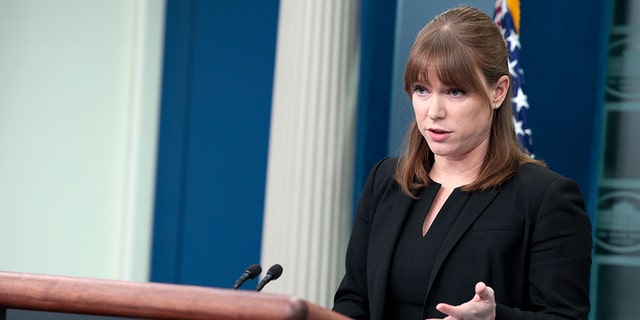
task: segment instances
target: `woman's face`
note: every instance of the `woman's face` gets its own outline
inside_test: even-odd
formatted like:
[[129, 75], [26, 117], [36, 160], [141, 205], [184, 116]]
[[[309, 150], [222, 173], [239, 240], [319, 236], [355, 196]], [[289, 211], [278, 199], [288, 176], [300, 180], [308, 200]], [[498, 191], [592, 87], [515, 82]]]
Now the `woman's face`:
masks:
[[[465, 91], [459, 88], [443, 85], [433, 72], [429, 70], [428, 77], [430, 84], [422, 83], [415, 83], [412, 87], [412, 102], [418, 127], [437, 160], [439, 157], [451, 160], [461, 160], [471, 157], [483, 159], [488, 147], [493, 110], [486, 103], [481, 92]], [[491, 96], [490, 88], [485, 85], [486, 92]]]

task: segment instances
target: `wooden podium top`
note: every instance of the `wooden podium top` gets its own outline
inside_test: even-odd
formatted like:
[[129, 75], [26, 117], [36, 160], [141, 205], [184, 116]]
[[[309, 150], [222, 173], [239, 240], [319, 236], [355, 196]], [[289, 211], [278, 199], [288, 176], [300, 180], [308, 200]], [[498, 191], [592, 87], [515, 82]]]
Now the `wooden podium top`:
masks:
[[156, 319], [262, 319], [266, 320], [295, 319], [349, 319], [344, 316], [299, 298], [289, 296], [251, 291], [211, 288], [197, 286], [99, 279], [20, 273], [0, 272], [0, 309], [21, 309], [137, 318]]

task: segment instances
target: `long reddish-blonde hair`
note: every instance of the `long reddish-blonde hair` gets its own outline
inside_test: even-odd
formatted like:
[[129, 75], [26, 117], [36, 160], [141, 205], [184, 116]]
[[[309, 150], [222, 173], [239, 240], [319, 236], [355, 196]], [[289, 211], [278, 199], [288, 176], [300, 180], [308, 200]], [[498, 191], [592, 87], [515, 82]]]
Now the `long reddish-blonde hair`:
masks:
[[[422, 82], [429, 84], [428, 73], [428, 65], [433, 68], [432, 72], [445, 85], [481, 93], [488, 107], [493, 113], [488, 149], [478, 175], [473, 182], [461, 188], [466, 191], [485, 190], [499, 186], [511, 177], [522, 163], [531, 162], [544, 165], [542, 161], [534, 160], [524, 152], [517, 139], [512, 117], [512, 90], [510, 85], [505, 99], [500, 107], [496, 109], [492, 108], [491, 101], [483, 84], [494, 85], [504, 75], [509, 76], [507, 47], [499, 28], [488, 15], [475, 8], [464, 6], [451, 9], [437, 16], [420, 31], [415, 40], [409, 56], [404, 75], [405, 91], [411, 99], [414, 84]], [[406, 194], [415, 197], [415, 191], [430, 183], [429, 172], [434, 161], [433, 154], [418, 128], [414, 119], [406, 135], [395, 178]]]

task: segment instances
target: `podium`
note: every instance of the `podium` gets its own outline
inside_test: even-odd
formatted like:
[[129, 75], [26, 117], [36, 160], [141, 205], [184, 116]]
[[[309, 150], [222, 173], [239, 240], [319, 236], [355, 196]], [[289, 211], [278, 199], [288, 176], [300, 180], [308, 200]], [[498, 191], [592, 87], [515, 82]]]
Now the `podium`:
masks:
[[182, 319], [186, 320], [207, 319], [211, 320], [246, 319], [280, 320], [288, 319], [341, 320], [349, 318], [300, 298], [284, 295], [250, 291], [203, 287], [199, 286], [113, 280], [22, 273], [0, 272], [0, 319], [5, 320], [6, 309], [17, 309], [108, 316], [150, 319]]

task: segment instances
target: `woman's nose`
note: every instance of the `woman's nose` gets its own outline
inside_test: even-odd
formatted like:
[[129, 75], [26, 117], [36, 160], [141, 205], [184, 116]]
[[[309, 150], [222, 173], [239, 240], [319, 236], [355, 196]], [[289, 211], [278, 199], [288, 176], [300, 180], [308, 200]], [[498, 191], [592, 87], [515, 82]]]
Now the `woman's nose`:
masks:
[[442, 100], [434, 96], [428, 103], [427, 110], [427, 115], [429, 118], [434, 120], [444, 118], [446, 111], [443, 104]]

